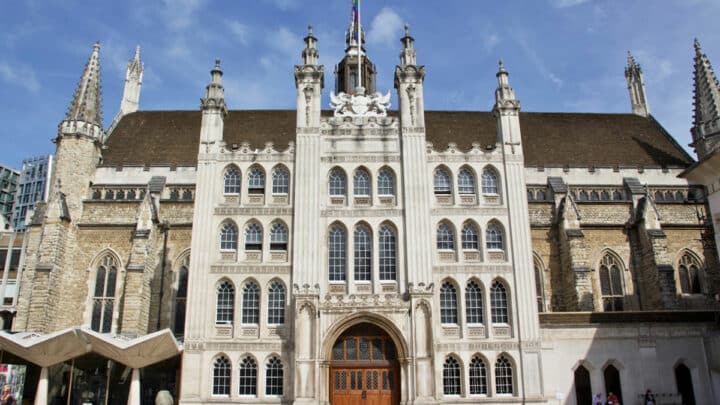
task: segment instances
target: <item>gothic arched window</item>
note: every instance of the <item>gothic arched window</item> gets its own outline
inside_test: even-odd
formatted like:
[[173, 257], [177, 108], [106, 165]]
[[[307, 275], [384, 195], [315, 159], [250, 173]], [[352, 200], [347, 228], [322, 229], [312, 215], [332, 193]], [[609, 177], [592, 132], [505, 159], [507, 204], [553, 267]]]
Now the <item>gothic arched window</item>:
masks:
[[536, 261], [534, 264], [535, 287], [536, 291], [536, 297], [538, 312], [545, 312], [544, 295], [544, 291], [543, 272], [541, 267]]
[[221, 356], [214, 361], [213, 368], [212, 395], [230, 396], [231, 378], [231, 363], [225, 356]]
[[245, 234], [245, 250], [250, 251], [258, 251], [262, 250], [262, 230], [257, 223], [251, 223], [246, 227]]
[[354, 277], [355, 281], [370, 281], [372, 272], [372, 240], [369, 229], [365, 225], [360, 225], [355, 228], [354, 235]]
[[442, 250], [454, 250], [455, 246], [454, 233], [450, 225], [444, 222], [438, 225], [437, 232], [437, 249]]
[[223, 324], [230, 325], [233, 323], [234, 315], [234, 286], [228, 281], [224, 281], [217, 287], [216, 294], [216, 324]]
[[603, 307], [604, 311], [623, 311], [624, 296], [622, 276], [622, 271], [618, 260], [612, 255], [608, 253], [603, 258], [600, 264], [600, 269], [599, 273]]
[[284, 167], [280, 166], [273, 169], [272, 180], [272, 194], [288, 194], [289, 190], [289, 173]]
[[490, 250], [504, 250], [503, 235], [501, 228], [495, 223], [490, 223], [486, 230], [486, 248]]
[[287, 228], [282, 222], [276, 222], [271, 225], [270, 236], [270, 250], [287, 251], [288, 245], [288, 232]]
[[381, 169], [378, 175], [377, 183], [378, 195], [385, 196], [390, 196], [395, 195], [395, 181], [393, 172], [389, 169], [385, 168], [386, 169]]
[[506, 288], [503, 283], [499, 281], [495, 281], [490, 289], [490, 298], [492, 321], [494, 323], [505, 324], [509, 324], [508, 304]]
[[702, 290], [700, 280], [700, 265], [697, 259], [689, 253], [685, 253], [681, 258], [679, 262], [678, 270], [681, 288], [681, 292], [685, 294], [701, 294]]
[[446, 324], [458, 324], [457, 301], [456, 287], [451, 282], [447, 281], [443, 283], [443, 284], [440, 290], [440, 301], [441, 323]]
[[333, 226], [330, 231], [328, 238], [329, 256], [328, 254], [329, 277], [329, 281], [346, 281], [346, 241], [345, 230], [339, 226]]
[[250, 171], [248, 175], [248, 194], [264, 194], [265, 188], [265, 174], [262, 169], [258, 167], [253, 167]]
[[437, 195], [448, 195], [452, 193], [452, 186], [451, 182], [450, 175], [447, 170], [442, 168], [438, 168], [434, 174], [434, 193]]
[[332, 170], [330, 174], [328, 182], [329, 194], [331, 196], [346, 196], [346, 178], [345, 174], [341, 169], [337, 168]]
[[226, 222], [221, 229], [220, 242], [220, 246], [221, 250], [237, 250], [238, 238], [238, 231], [237, 227], [234, 223], [230, 222]]
[[496, 393], [499, 395], [511, 395], [514, 393], [513, 386], [513, 369], [510, 361], [502, 354], [497, 360], [495, 366], [495, 377]]
[[498, 179], [496, 173], [491, 169], [484, 169], [482, 176], [482, 190], [483, 194], [498, 195]]
[[466, 223], [462, 230], [462, 250], [479, 250], [479, 241], [478, 232], [475, 226], [471, 223]]
[[239, 366], [239, 395], [244, 396], [255, 396], [257, 393], [257, 365], [253, 357], [247, 356], [242, 361]]
[[484, 360], [479, 356], [474, 356], [470, 362], [469, 371], [469, 389], [471, 395], [488, 395], [487, 370]]
[[366, 170], [362, 169], [358, 169], [354, 174], [353, 183], [353, 195], [358, 196], [369, 196], [371, 188], [370, 182], [370, 178], [369, 174]]
[[395, 281], [397, 278], [397, 249], [396, 236], [393, 228], [387, 225], [382, 225], [379, 232], [379, 276], [381, 281]]
[[453, 357], [448, 357], [443, 366], [443, 385], [444, 395], [461, 395], [461, 367], [457, 360]]
[[475, 194], [475, 177], [473, 173], [467, 168], [463, 168], [458, 175], [458, 190], [459, 194]]
[[184, 332], [186, 310], [188, 279], [188, 273], [190, 257], [186, 256], [177, 272], [177, 289], [175, 295], [175, 302], [173, 331], [176, 336], [182, 336]]
[[277, 396], [283, 396], [283, 389], [284, 371], [282, 362], [276, 357], [272, 357], [268, 362], [266, 368], [266, 395]]
[[106, 255], [101, 261], [97, 267], [93, 299], [91, 326], [92, 330], [103, 333], [110, 333], [112, 330], [112, 322], [115, 302], [117, 273], [117, 265], [115, 260], [111, 255]]
[[224, 176], [224, 194], [239, 194], [241, 187], [241, 178], [240, 171], [236, 168], [233, 167], [226, 170]]
[[254, 282], [248, 282], [243, 289], [242, 300], [242, 317], [241, 322], [244, 324], [259, 324], [260, 287]]
[[285, 323], [285, 304], [286, 300], [285, 293], [285, 288], [283, 284], [275, 280], [270, 286], [268, 293], [268, 324], [276, 325]]
[[467, 284], [465, 293], [466, 309], [466, 320], [468, 324], [482, 324], [484, 320], [483, 317], [483, 305], [482, 288], [474, 281], [472, 281]]

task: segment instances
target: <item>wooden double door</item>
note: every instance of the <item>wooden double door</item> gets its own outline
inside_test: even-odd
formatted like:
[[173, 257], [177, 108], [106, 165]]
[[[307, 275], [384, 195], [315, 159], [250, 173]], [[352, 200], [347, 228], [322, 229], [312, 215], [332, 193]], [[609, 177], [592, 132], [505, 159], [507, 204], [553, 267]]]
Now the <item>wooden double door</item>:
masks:
[[333, 347], [332, 360], [330, 371], [330, 405], [398, 405], [400, 398], [400, 375], [394, 343], [385, 332], [370, 324], [360, 324], [346, 331], [335, 343]]

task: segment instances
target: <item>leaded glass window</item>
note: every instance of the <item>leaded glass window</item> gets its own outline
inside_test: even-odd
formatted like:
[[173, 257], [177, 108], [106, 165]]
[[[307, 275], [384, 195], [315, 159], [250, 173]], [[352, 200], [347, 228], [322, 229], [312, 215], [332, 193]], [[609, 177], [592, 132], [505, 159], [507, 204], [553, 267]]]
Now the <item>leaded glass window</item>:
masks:
[[279, 396], [283, 396], [283, 380], [284, 375], [283, 364], [277, 357], [273, 357], [268, 361], [266, 369], [266, 395]]
[[257, 393], [257, 365], [255, 361], [252, 357], [248, 356], [243, 359], [239, 366], [239, 395], [244, 396], [255, 396]]
[[482, 176], [482, 190], [483, 194], [498, 194], [498, 183], [497, 176], [493, 170], [489, 169], [484, 169]]
[[371, 281], [372, 265], [372, 241], [370, 233], [367, 227], [360, 225], [354, 230], [354, 275], [356, 281]]
[[226, 222], [221, 229], [220, 242], [220, 246], [221, 250], [237, 250], [238, 238], [238, 231], [237, 227], [234, 223], [230, 222]]
[[508, 324], [509, 322], [508, 306], [507, 293], [504, 284], [499, 281], [495, 281], [490, 290], [490, 299], [492, 319], [492, 323]]
[[478, 232], [473, 224], [468, 223], [463, 226], [462, 232], [462, 246], [463, 250], [479, 250], [479, 241]]
[[248, 192], [251, 194], [264, 194], [265, 184], [265, 173], [260, 168], [256, 167], [250, 170], [248, 177]]
[[270, 250], [274, 250], [287, 251], [288, 243], [288, 232], [287, 228], [284, 224], [279, 222], [272, 223], [270, 234]]
[[465, 293], [466, 305], [466, 315], [467, 323], [472, 324], [483, 324], [483, 305], [482, 288], [474, 281], [472, 281], [467, 284]]
[[258, 324], [259, 322], [260, 287], [254, 282], [248, 282], [243, 289], [242, 302], [242, 324]]
[[250, 251], [257, 251], [262, 250], [262, 230], [257, 223], [251, 223], [246, 227], [245, 234], [245, 250]]
[[360, 169], [355, 172], [353, 180], [353, 194], [356, 196], [370, 196], [370, 177], [367, 171]]
[[271, 285], [268, 291], [268, 324], [284, 324], [285, 308], [285, 289], [282, 283], [275, 281]]
[[475, 194], [475, 178], [472, 172], [469, 169], [465, 168], [459, 172], [458, 177], [458, 190], [459, 194]]
[[224, 179], [224, 194], [239, 194], [241, 186], [241, 178], [240, 171], [236, 168], [230, 168], [225, 172]]
[[224, 281], [217, 287], [216, 296], [216, 324], [227, 324], [229, 325], [233, 323], [234, 313], [234, 287], [230, 282]]
[[182, 336], [184, 332], [186, 309], [187, 295], [189, 262], [190, 258], [188, 255], [183, 261], [181, 266], [177, 273], [177, 289], [175, 295], [175, 300], [173, 332], [177, 336]]
[[346, 177], [344, 172], [341, 169], [337, 168], [331, 172], [328, 183], [330, 196], [346, 196]]
[[536, 297], [538, 312], [545, 312], [544, 295], [544, 291], [543, 276], [541, 267], [535, 262], [534, 269], [535, 281]]
[[454, 250], [455, 248], [454, 233], [452, 229], [448, 224], [443, 222], [438, 225], [437, 232], [437, 249], [442, 250]]
[[450, 356], [445, 362], [443, 368], [443, 385], [444, 395], [461, 395], [461, 374], [460, 365], [456, 359]]
[[486, 245], [487, 249], [492, 250], [504, 250], [503, 238], [503, 234], [499, 226], [494, 223], [490, 223], [486, 230]]
[[441, 321], [444, 324], [458, 324], [456, 287], [450, 282], [444, 282], [440, 290], [440, 299]]
[[95, 287], [94, 289], [91, 325], [92, 330], [103, 333], [110, 333], [112, 328], [112, 321], [114, 309], [116, 291], [117, 267], [115, 259], [111, 256], [107, 254], [101, 261], [96, 271]]
[[700, 281], [700, 266], [698, 261], [692, 255], [685, 253], [681, 258], [679, 262], [678, 270], [681, 288], [681, 292], [685, 294], [701, 294], [702, 292]]
[[213, 366], [213, 371], [212, 394], [215, 395], [230, 396], [231, 376], [231, 362], [224, 356], [216, 359]]
[[283, 167], [278, 167], [274, 169], [272, 176], [272, 194], [288, 194], [289, 188], [289, 174], [287, 170]]
[[338, 226], [333, 226], [330, 231], [328, 240], [329, 252], [328, 262], [329, 268], [329, 281], [346, 281], [346, 238], [344, 229]]
[[469, 387], [471, 395], [488, 395], [487, 374], [487, 370], [484, 360], [478, 356], [474, 356], [471, 361], [469, 368]]
[[504, 356], [500, 356], [496, 362], [495, 367], [495, 376], [496, 394], [501, 395], [512, 395], [514, 391], [513, 388], [513, 370], [510, 361]]
[[382, 196], [390, 196], [395, 194], [395, 185], [393, 172], [388, 169], [383, 169], [379, 171], [377, 183], [378, 194]]
[[612, 254], [606, 254], [601, 261], [599, 275], [600, 277], [601, 291], [604, 311], [622, 311], [624, 306], [624, 294], [621, 268], [617, 259]]
[[434, 193], [437, 195], [447, 195], [452, 193], [452, 186], [451, 182], [450, 175], [445, 169], [437, 169], [434, 174]]
[[382, 225], [379, 232], [379, 274], [380, 280], [396, 280], [397, 276], [397, 248], [395, 232], [389, 225]]

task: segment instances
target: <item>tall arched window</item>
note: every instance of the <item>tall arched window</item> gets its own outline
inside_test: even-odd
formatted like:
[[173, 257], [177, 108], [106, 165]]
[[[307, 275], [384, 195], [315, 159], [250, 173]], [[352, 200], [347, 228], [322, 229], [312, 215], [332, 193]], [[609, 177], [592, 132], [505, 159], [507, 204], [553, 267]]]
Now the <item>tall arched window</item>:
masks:
[[251, 223], [246, 227], [245, 234], [245, 250], [250, 251], [258, 251], [262, 250], [262, 230], [257, 223]]
[[330, 196], [346, 196], [346, 177], [344, 172], [341, 169], [337, 168], [332, 170], [330, 174], [328, 184], [329, 192]]
[[371, 281], [372, 265], [372, 242], [369, 229], [365, 225], [360, 225], [355, 228], [354, 235], [354, 277], [355, 281]]
[[239, 365], [239, 395], [244, 396], [255, 396], [257, 393], [257, 365], [255, 361], [251, 356], [246, 356]]
[[447, 170], [441, 168], [437, 168], [434, 174], [434, 193], [437, 195], [448, 195], [452, 193], [452, 187], [450, 175]]
[[239, 194], [241, 186], [241, 178], [240, 171], [236, 168], [232, 167], [232, 168], [227, 169], [224, 175], [224, 194]]
[[458, 175], [458, 190], [459, 194], [475, 194], [475, 178], [472, 172], [467, 168], [463, 168]]
[[461, 395], [461, 372], [460, 365], [454, 357], [448, 357], [445, 362], [443, 368], [443, 383], [444, 395]]
[[254, 282], [248, 282], [243, 289], [242, 302], [242, 324], [259, 324], [260, 287]]
[[238, 238], [238, 231], [237, 227], [234, 223], [230, 222], [226, 222], [221, 229], [220, 242], [220, 246], [221, 250], [237, 250]]
[[454, 233], [451, 227], [447, 223], [443, 222], [438, 225], [437, 232], [437, 249], [442, 250], [454, 250], [455, 248]]
[[371, 187], [370, 184], [370, 178], [369, 174], [366, 170], [362, 169], [358, 169], [354, 174], [353, 183], [353, 194], [356, 196], [369, 196]]
[[275, 396], [283, 396], [283, 384], [284, 374], [282, 361], [276, 357], [272, 357], [268, 362], [266, 368], [266, 395]]
[[488, 395], [487, 370], [484, 360], [479, 356], [474, 356], [470, 362], [469, 371], [469, 387], [471, 395]]
[[117, 273], [117, 265], [115, 260], [111, 255], [106, 255], [100, 262], [96, 271], [95, 288], [94, 287], [91, 327], [92, 330], [103, 333], [110, 333], [112, 329], [112, 323], [115, 301]]
[[393, 172], [389, 169], [381, 169], [378, 175], [377, 183], [378, 195], [385, 196], [390, 196], [395, 195], [395, 185], [394, 176]]
[[492, 250], [504, 250], [503, 235], [502, 231], [498, 225], [494, 223], [490, 223], [486, 230], [486, 245], [487, 249]]
[[234, 286], [228, 281], [224, 281], [217, 287], [216, 296], [216, 324], [225, 324], [229, 325], [233, 323], [234, 313]]
[[685, 294], [701, 294], [702, 290], [700, 282], [700, 265], [697, 259], [689, 253], [685, 253], [680, 259], [678, 267], [679, 278], [681, 287], [681, 292]]
[[282, 222], [276, 222], [272, 224], [270, 234], [270, 250], [287, 251], [288, 243], [288, 232], [287, 228]]
[[462, 250], [479, 250], [479, 241], [478, 232], [475, 226], [471, 223], [467, 223], [463, 226], [462, 233]]
[[184, 333], [185, 320], [187, 296], [189, 262], [190, 257], [186, 256], [177, 272], [177, 288], [175, 296], [175, 302], [173, 330], [175, 336], [182, 336]]
[[285, 289], [282, 283], [275, 281], [270, 286], [268, 293], [268, 324], [277, 325], [285, 323], [285, 304], [286, 300], [285, 293]]
[[447, 281], [443, 283], [443, 284], [440, 290], [440, 301], [441, 319], [441, 323], [446, 324], [458, 324], [457, 303], [457, 295], [455, 286], [451, 282]]
[[483, 324], [483, 307], [482, 288], [474, 281], [472, 281], [467, 284], [465, 293], [466, 303], [466, 320], [468, 324]]
[[289, 190], [289, 173], [284, 167], [280, 166], [273, 169], [272, 180], [272, 194], [288, 194]]
[[379, 233], [379, 276], [381, 281], [393, 281], [397, 280], [397, 246], [395, 233], [393, 228], [387, 225], [381, 225]]
[[511, 395], [514, 393], [513, 386], [513, 370], [510, 361], [502, 354], [497, 360], [495, 366], [496, 393], [499, 395]]
[[543, 272], [541, 265], [535, 260], [534, 265], [535, 284], [537, 307], [539, 312], [541, 313], [545, 311], [544, 295], [544, 291]]
[[262, 169], [255, 167], [250, 170], [248, 177], [248, 194], [264, 194], [265, 188], [265, 174]]
[[498, 194], [498, 183], [497, 176], [493, 170], [488, 168], [483, 171], [482, 178], [482, 190], [483, 194], [490, 194], [494, 195]]
[[624, 296], [621, 266], [615, 256], [608, 253], [603, 258], [600, 264], [600, 269], [599, 273], [601, 288], [602, 299], [604, 311], [623, 311]]
[[329, 269], [329, 281], [346, 281], [346, 241], [345, 230], [339, 226], [333, 226], [330, 231], [328, 239], [329, 253], [328, 261]]
[[495, 281], [490, 290], [490, 297], [492, 321], [493, 323], [508, 324], [509, 322], [507, 293], [505, 286], [499, 281]]
[[231, 378], [231, 363], [225, 356], [221, 356], [214, 361], [213, 369], [212, 395], [230, 396]]

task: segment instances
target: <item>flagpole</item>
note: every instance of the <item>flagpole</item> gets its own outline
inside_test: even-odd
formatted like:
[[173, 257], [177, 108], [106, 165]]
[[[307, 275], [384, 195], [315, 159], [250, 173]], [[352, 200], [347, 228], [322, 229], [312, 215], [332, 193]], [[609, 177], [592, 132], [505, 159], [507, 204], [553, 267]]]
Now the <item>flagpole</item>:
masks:
[[357, 38], [358, 44], [358, 87], [363, 87], [362, 84], [362, 36], [361, 13], [361, 0], [358, 0], [358, 28], [357, 26], [358, 32]]

